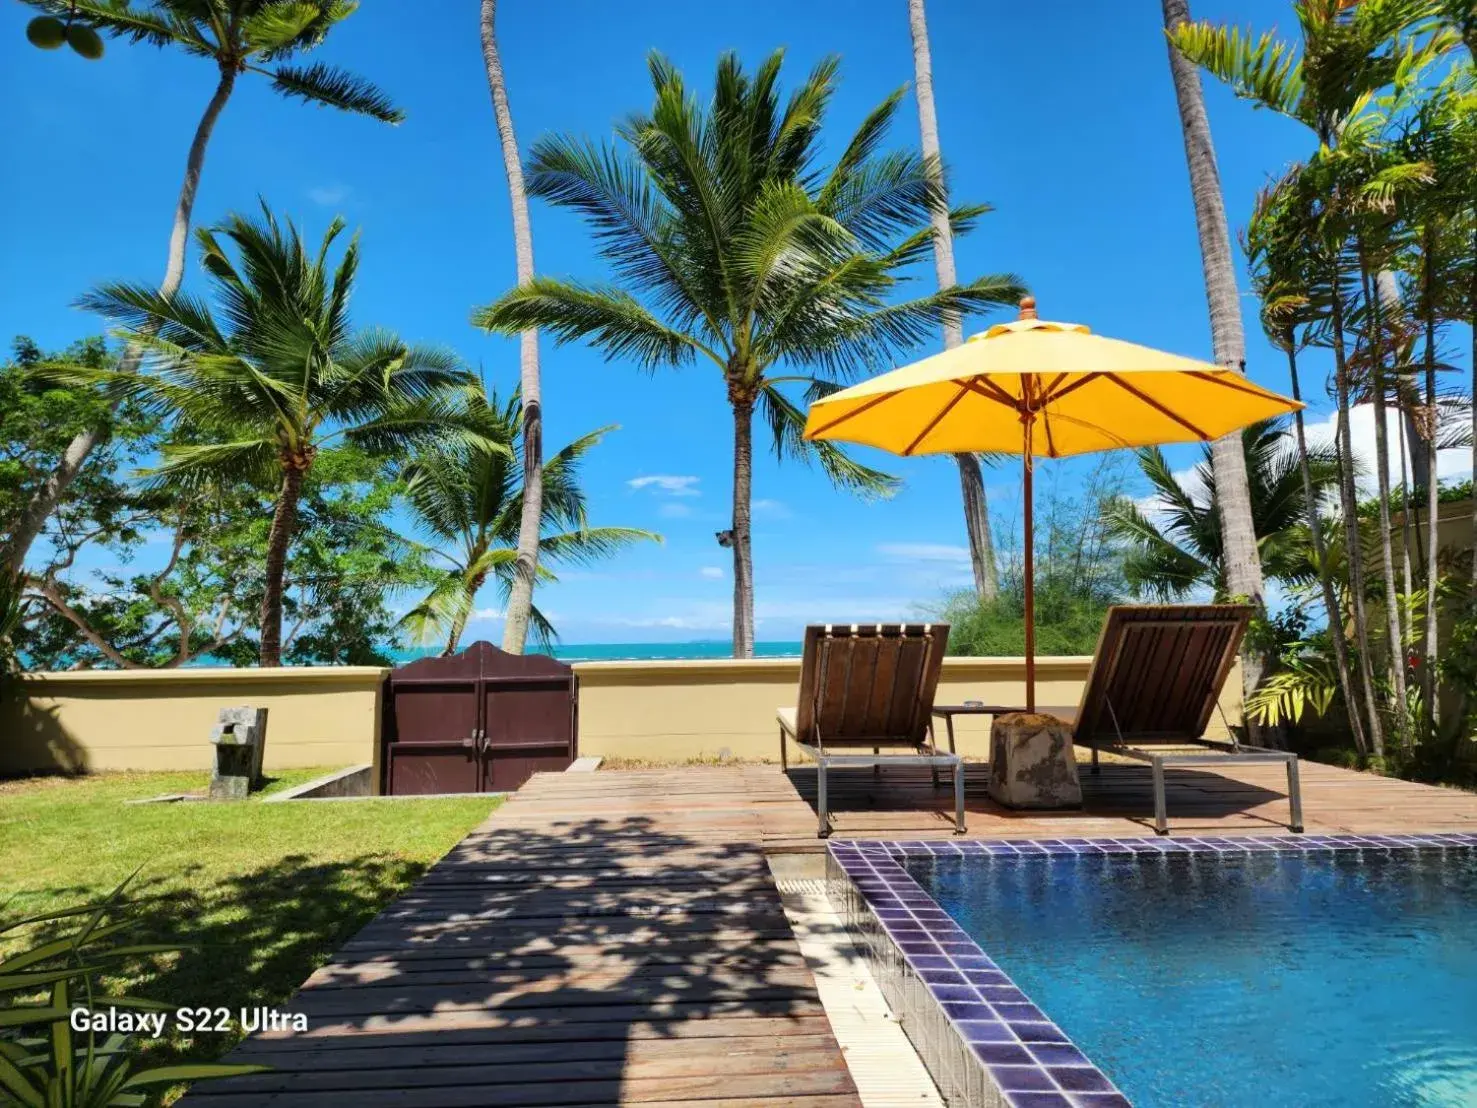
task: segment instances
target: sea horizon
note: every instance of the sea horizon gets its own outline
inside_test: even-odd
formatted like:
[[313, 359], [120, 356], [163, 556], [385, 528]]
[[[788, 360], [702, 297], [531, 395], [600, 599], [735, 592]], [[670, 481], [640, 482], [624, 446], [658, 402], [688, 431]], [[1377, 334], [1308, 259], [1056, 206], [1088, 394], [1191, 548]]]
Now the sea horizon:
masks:
[[[728, 638], [679, 642], [611, 643], [557, 643], [549, 650], [530, 646], [526, 653], [545, 653], [565, 662], [642, 660], [647, 661], [716, 659], [732, 657], [732, 642]], [[775, 640], [754, 643], [755, 657], [799, 657], [802, 652], [802, 641]], [[390, 656], [397, 665], [441, 653], [437, 646], [389, 651]]]

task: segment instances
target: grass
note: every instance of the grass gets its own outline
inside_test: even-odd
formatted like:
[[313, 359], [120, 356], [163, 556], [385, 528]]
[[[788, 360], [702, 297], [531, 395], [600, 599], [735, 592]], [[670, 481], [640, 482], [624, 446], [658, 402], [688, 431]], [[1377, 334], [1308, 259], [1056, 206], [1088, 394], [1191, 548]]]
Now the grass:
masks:
[[[0, 921], [100, 899], [137, 868], [130, 895], [139, 902], [137, 941], [187, 943], [198, 949], [167, 956], [105, 982], [111, 988], [182, 1007], [281, 1005], [316, 967], [497, 806], [497, 798], [475, 798], [267, 804], [259, 802], [126, 805], [123, 801], [169, 793], [203, 791], [207, 775], [190, 773], [110, 773], [81, 778], [40, 778], [0, 783]], [[175, 1036], [147, 1046], [150, 1063], [213, 1059], [235, 1045], [235, 1035]], [[265, 792], [287, 788], [325, 773], [325, 769], [282, 771]]]

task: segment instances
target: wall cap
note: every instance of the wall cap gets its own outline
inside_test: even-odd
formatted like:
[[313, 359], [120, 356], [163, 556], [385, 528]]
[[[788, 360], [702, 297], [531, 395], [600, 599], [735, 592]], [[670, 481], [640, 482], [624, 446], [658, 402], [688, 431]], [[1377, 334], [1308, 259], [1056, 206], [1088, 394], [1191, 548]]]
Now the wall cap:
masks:
[[[715, 659], [673, 659], [586, 661], [572, 663], [577, 675], [594, 677], [627, 673], [670, 674], [674, 676], [709, 674], [713, 675], [776, 674], [793, 675], [802, 661], [799, 655], [746, 659], [723, 658]], [[1015, 671], [1024, 667], [1024, 656], [945, 656], [944, 669]], [[1080, 669], [1091, 664], [1092, 656], [1048, 656], [1035, 659], [1038, 673]]]
[[391, 670], [387, 667], [363, 666], [287, 666], [275, 668], [208, 666], [161, 669], [47, 671], [23, 672], [17, 676], [26, 685], [78, 685], [227, 683], [248, 684], [271, 683], [314, 683], [361, 680], [380, 680]]

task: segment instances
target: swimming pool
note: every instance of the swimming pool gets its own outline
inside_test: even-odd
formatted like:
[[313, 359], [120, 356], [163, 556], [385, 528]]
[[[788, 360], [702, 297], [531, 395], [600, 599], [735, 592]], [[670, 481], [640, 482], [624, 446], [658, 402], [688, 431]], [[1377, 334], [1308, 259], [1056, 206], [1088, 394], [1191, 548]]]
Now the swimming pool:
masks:
[[951, 1103], [1043, 1108], [1108, 1108], [1112, 1106], [1341, 1106], [1477, 1104], [1477, 835], [1411, 837], [1065, 840], [1011, 844], [953, 843], [831, 844], [832, 889], [841, 893], [849, 923], [865, 938], [890, 1000]]

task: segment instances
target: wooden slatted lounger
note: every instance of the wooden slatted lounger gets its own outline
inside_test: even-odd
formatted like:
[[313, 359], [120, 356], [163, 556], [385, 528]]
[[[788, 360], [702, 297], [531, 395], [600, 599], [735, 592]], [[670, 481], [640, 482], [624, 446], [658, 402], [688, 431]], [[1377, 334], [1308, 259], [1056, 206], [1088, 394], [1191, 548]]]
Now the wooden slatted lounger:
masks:
[[[1166, 766], [1193, 767], [1208, 764], [1284, 763], [1286, 767], [1292, 832], [1303, 831], [1297, 755], [1247, 744], [1206, 739], [1205, 732], [1254, 610], [1242, 605], [1113, 606], [1108, 613], [1081, 702], [1075, 714], [1074, 742], [1092, 748], [1092, 771], [1097, 774], [1100, 749], [1152, 764], [1156, 833], [1168, 834], [1164, 773]], [[1181, 753], [1157, 752], [1152, 748], [1192, 744], [1207, 749]]]
[[[938, 753], [932, 739], [931, 712], [950, 630], [948, 624], [814, 625], [806, 630], [797, 707], [779, 709], [781, 766], [787, 770], [787, 741], [794, 740], [818, 765], [818, 813], [820, 837], [829, 835], [827, 769], [853, 766], [928, 765], [937, 786], [939, 768], [951, 769], [954, 775], [956, 832], [964, 833], [964, 765], [960, 755]], [[908, 753], [883, 753], [884, 748], [904, 748]]]

